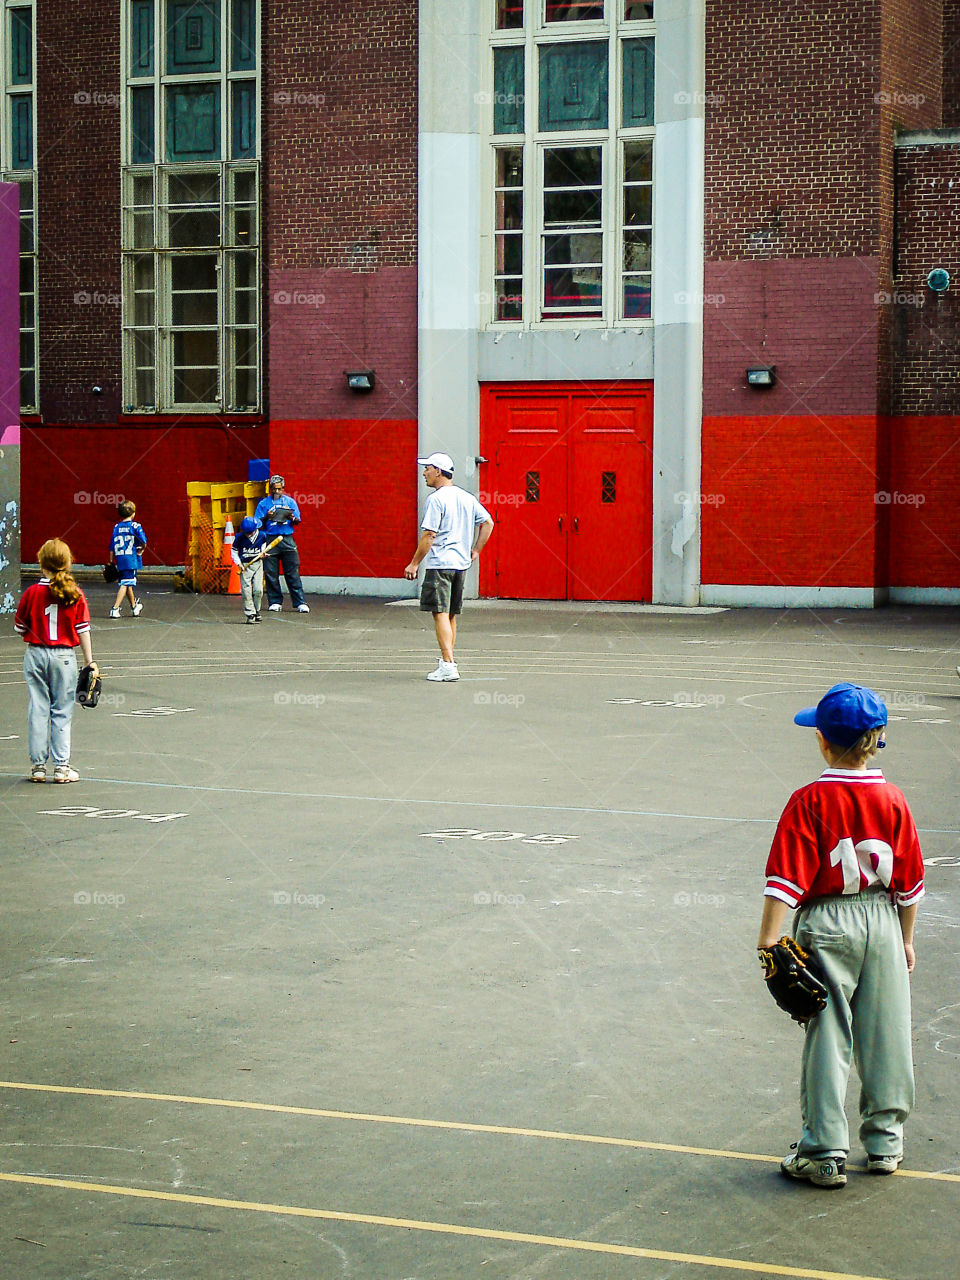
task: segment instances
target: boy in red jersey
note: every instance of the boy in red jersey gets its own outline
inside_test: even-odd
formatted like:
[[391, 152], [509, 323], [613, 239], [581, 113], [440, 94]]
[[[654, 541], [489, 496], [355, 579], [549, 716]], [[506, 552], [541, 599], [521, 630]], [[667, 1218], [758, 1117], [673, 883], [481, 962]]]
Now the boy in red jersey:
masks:
[[78, 781], [79, 774], [70, 766], [72, 718], [78, 678], [75, 648], [79, 644], [86, 664], [93, 664], [90, 631], [90, 617], [87, 601], [70, 572], [72, 559], [69, 547], [58, 539], [47, 540], [39, 550], [38, 559], [43, 577], [24, 592], [16, 611], [14, 627], [28, 646], [23, 665], [28, 689], [28, 747], [32, 764], [30, 781], [45, 783], [47, 762], [51, 756], [54, 766], [53, 782], [64, 783]]
[[778, 941], [789, 908], [799, 909], [793, 936], [821, 965], [830, 994], [826, 1008], [807, 1024], [800, 1072], [802, 1135], [780, 1167], [784, 1175], [829, 1188], [845, 1186], [849, 1136], [844, 1103], [852, 1055], [860, 1077], [860, 1135], [871, 1174], [893, 1174], [903, 1158], [903, 1124], [914, 1102], [909, 975], [915, 964], [913, 937], [917, 905], [924, 893], [922, 856], [915, 825], [904, 795], [867, 763], [885, 743], [886, 707], [877, 694], [863, 686], [843, 682], [832, 687], [817, 704], [796, 714], [795, 723], [816, 728], [819, 747], [827, 766], [817, 780], [793, 793], [780, 819], [767, 863], [765, 896], [758, 949]]

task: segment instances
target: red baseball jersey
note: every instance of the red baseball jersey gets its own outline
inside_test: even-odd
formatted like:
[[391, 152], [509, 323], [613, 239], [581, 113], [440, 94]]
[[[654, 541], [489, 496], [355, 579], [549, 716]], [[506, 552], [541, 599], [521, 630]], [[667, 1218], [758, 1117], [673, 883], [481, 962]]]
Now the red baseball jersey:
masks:
[[880, 769], [856, 771], [827, 768], [816, 781], [794, 792], [781, 816], [767, 862], [765, 895], [780, 899], [793, 908], [830, 894], [855, 894], [875, 884], [887, 888], [898, 907], [916, 904], [924, 895], [922, 854], [914, 821], [902, 791], [886, 781]]
[[48, 647], [76, 647], [80, 642], [80, 635], [91, 631], [88, 603], [82, 592], [72, 604], [64, 604], [50, 590], [47, 579], [42, 579], [24, 592], [16, 611], [14, 627], [27, 643]]

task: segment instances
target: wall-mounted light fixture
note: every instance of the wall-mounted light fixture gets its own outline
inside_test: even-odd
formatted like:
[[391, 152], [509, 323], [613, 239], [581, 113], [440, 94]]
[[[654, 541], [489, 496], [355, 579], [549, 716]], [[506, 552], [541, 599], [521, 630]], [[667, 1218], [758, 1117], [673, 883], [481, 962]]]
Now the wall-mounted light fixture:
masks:
[[950, 278], [948, 271], [942, 268], [937, 268], [930, 271], [927, 278], [928, 287], [935, 293], [939, 294], [944, 292], [949, 288]]
[[776, 366], [760, 366], [746, 369], [747, 384], [752, 387], [763, 388], [769, 388], [774, 386], [776, 382]]
[[373, 391], [375, 384], [375, 370], [370, 370], [353, 372], [345, 371], [344, 375], [346, 379], [349, 390], [363, 393]]

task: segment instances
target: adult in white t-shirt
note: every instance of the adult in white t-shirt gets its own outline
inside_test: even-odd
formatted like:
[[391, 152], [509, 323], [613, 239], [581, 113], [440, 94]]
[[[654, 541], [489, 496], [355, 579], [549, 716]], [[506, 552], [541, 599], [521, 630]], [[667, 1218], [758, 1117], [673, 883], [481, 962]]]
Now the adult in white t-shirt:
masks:
[[431, 681], [455, 681], [460, 677], [454, 654], [458, 616], [461, 610], [465, 574], [488, 540], [495, 526], [491, 516], [473, 495], [453, 484], [454, 462], [448, 454], [438, 452], [417, 460], [424, 468], [423, 477], [432, 492], [425, 505], [417, 549], [404, 571], [406, 579], [415, 580], [422, 561], [424, 568], [424, 578], [421, 590], [420, 609], [433, 615], [440, 656], [438, 667], [425, 678]]

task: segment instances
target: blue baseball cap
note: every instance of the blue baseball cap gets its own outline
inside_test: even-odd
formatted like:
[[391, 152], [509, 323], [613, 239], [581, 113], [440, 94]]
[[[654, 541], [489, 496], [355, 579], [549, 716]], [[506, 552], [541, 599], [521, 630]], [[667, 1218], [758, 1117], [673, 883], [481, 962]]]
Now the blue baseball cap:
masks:
[[803, 709], [795, 715], [794, 722], [800, 726], [817, 728], [830, 743], [846, 748], [851, 746], [868, 731], [887, 725], [887, 709], [881, 697], [869, 688], [848, 682], [842, 682], [830, 688], [816, 706]]
[[248, 534], [259, 528], [257, 520], [254, 517], [248, 516], [240, 522], [240, 531], [243, 533]]

